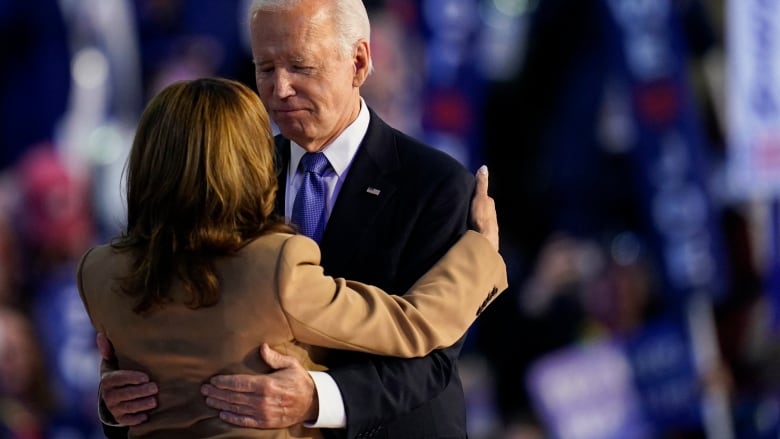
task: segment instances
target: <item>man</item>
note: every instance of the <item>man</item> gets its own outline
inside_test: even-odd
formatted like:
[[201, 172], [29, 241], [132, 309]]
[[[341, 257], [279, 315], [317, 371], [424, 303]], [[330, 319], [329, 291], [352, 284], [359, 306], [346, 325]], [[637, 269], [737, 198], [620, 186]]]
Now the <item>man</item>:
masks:
[[[322, 263], [327, 273], [373, 283], [390, 291], [406, 291], [446, 250], [466, 228], [474, 177], [453, 158], [422, 144], [386, 125], [362, 100], [359, 90], [371, 71], [368, 16], [361, 0], [255, 0], [249, 15], [258, 92], [282, 135], [277, 138], [281, 170], [278, 209], [290, 218], [302, 178], [297, 167], [305, 152], [324, 152], [330, 165], [326, 173], [328, 220], [321, 239]], [[262, 376], [219, 376], [202, 389], [208, 405], [220, 410], [223, 421], [258, 428], [280, 428], [304, 421], [335, 437], [466, 438], [464, 398], [456, 363], [461, 344], [420, 358], [403, 360], [337, 351], [328, 356], [330, 369], [326, 373], [308, 372], [288, 357], [277, 354], [263, 357], [277, 372]], [[103, 400], [117, 420], [127, 426], [145, 420], [143, 411], [154, 407], [155, 385], [143, 374], [126, 371], [105, 373], [101, 382]]]

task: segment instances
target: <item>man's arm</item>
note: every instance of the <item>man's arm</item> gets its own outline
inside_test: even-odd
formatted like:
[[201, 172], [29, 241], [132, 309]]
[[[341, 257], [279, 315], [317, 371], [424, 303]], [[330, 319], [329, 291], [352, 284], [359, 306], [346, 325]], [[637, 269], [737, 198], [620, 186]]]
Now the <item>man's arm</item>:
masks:
[[113, 347], [103, 333], [98, 333], [96, 339], [97, 345], [102, 357], [99, 403], [99, 415], [105, 436], [110, 439], [127, 437], [128, 431], [127, 427], [145, 422], [147, 418], [145, 412], [156, 407], [156, 397], [158, 389], [155, 383], [151, 382], [148, 375], [142, 372], [126, 370], [116, 370]]

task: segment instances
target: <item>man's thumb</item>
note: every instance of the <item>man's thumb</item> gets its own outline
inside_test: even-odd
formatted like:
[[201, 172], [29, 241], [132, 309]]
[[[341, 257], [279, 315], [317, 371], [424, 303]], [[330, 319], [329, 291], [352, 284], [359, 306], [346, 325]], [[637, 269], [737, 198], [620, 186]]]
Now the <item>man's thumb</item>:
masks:
[[98, 350], [100, 353], [103, 360], [108, 361], [112, 361], [114, 356], [113, 346], [104, 333], [98, 332], [96, 336], [96, 342]]
[[292, 357], [284, 355], [274, 350], [265, 342], [261, 347], [260, 351], [263, 359], [272, 369], [280, 369], [287, 368], [291, 367], [295, 365], [295, 361]]

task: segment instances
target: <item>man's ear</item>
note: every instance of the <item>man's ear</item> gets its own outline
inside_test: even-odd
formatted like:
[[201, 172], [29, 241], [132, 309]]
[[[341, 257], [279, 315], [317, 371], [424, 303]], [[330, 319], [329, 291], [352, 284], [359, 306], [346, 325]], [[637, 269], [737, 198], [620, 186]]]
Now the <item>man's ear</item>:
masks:
[[355, 70], [353, 80], [353, 87], [361, 87], [367, 78], [370, 72], [371, 63], [370, 46], [367, 40], [361, 39], [356, 45], [354, 50], [353, 61]]

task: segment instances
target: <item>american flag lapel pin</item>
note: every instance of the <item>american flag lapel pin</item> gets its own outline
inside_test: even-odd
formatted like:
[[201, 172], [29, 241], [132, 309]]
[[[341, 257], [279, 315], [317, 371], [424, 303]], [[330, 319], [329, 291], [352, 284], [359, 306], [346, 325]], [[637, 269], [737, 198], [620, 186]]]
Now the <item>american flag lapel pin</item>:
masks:
[[377, 196], [381, 193], [380, 189], [379, 189], [372, 187], [368, 187], [366, 190], [367, 193]]

